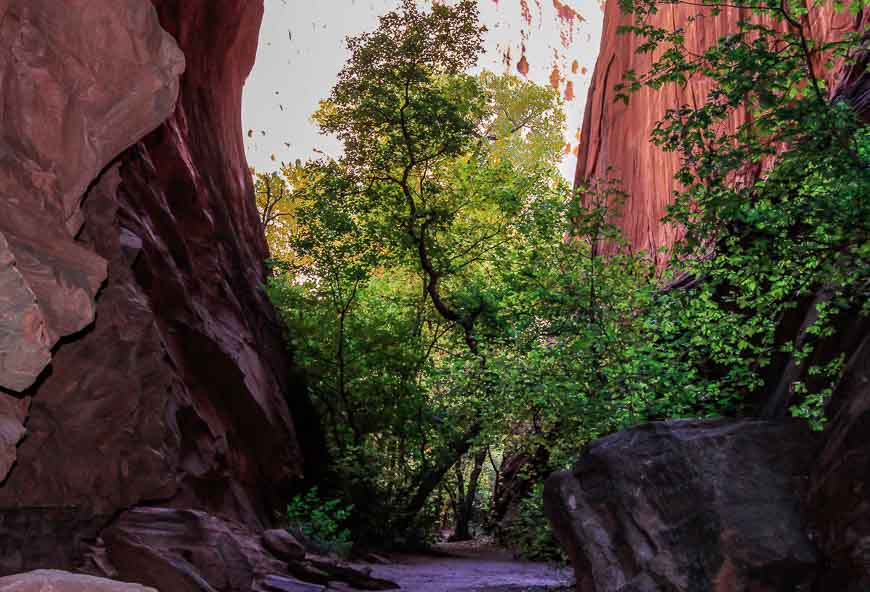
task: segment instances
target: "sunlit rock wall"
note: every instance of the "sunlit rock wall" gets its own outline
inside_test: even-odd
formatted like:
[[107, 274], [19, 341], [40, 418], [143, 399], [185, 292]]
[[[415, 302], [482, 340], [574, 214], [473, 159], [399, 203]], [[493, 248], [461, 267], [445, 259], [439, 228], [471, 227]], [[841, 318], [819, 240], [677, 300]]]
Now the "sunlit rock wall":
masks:
[[[580, 184], [589, 179], [604, 178], [619, 179], [629, 197], [617, 222], [632, 247], [652, 253], [671, 246], [680, 236], [679, 230], [660, 221], [677, 188], [673, 177], [679, 167], [679, 155], [664, 152], [649, 141], [655, 123], [662, 119], [667, 109], [683, 105], [698, 106], [704, 103], [712, 85], [707, 80], [693, 79], [686, 86], [668, 85], [660, 90], [645, 88], [633, 95], [628, 105], [616, 101], [614, 87], [628, 70], [634, 69], [639, 75], [647, 71], [658, 53], [635, 53], [643, 39], [634, 35], [617, 34], [619, 26], [631, 24], [632, 16], [623, 14], [617, 1], [611, 0], [606, 5], [600, 50], [587, 99], [578, 155], [575, 183]], [[756, 18], [749, 9], [723, 8], [719, 16], [711, 16], [710, 9], [684, 3], [664, 6], [648, 20], [651, 25], [669, 29], [684, 28], [686, 36], [686, 48], [698, 54], [713, 44], [722, 36], [736, 31], [738, 20]], [[835, 14], [830, 1], [810, 12], [808, 28], [814, 38], [821, 40], [838, 39], [843, 32], [863, 30], [866, 26], [866, 15], [853, 16], [847, 11]], [[844, 75], [841, 67], [824, 73], [832, 92], [836, 92]], [[746, 113], [738, 112], [730, 123], [731, 129], [745, 119]], [[687, 21], [692, 15], [701, 15], [693, 24]]]

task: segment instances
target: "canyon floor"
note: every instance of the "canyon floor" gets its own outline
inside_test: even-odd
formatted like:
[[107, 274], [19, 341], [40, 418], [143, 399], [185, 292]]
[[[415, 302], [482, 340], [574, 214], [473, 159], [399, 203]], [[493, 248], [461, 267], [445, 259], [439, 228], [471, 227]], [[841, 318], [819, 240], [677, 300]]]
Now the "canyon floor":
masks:
[[572, 581], [571, 569], [553, 564], [515, 560], [510, 552], [487, 545], [472, 543], [446, 543], [436, 547], [437, 554], [427, 555], [392, 555], [388, 564], [371, 566], [372, 575], [399, 583], [402, 590], [417, 592], [561, 592], [568, 589]]

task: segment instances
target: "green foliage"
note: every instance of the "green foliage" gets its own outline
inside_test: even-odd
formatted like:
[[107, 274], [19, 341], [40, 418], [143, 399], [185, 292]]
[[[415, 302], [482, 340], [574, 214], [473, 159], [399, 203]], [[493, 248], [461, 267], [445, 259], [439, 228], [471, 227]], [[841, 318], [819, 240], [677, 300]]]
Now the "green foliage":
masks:
[[[850, 60], [853, 35], [828, 45], [809, 44], [793, 3], [752, 5], [788, 26], [739, 23], [739, 28], [698, 57], [682, 48], [684, 31], [651, 28], [644, 19], [658, 9], [655, 0], [625, 2], [638, 18], [624, 31], [645, 38], [640, 50], [658, 56], [648, 74], [629, 72], [619, 88], [621, 101], [645, 86], [657, 88], [703, 75], [714, 83], [703, 105], [671, 109], [655, 129], [652, 141], [681, 156], [680, 189], [666, 219], [686, 230], [669, 273], [680, 273], [681, 288], [662, 288], [667, 280], [644, 253], [632, 252], [613, 223], [626, 197], [614, 179], [598, 179], [570, 191], [557, 173], [565, 119], [556, 93], [511, 76], [469, 75], [482, 46], [476, 3], [468, 0], [423, 12], [407, 0], [382, 19], [377, 30], [349, 40], [351, 56], [331, 93], [314, 116], [325, 132], [339, 136], [346, 149], [340, 160], [320, 159], [284, 172], [289, 231], [279, 240], [283, 271], [272, 278], [268, 290], [289, 328], [296, 359], [307, 373], [310, 393], [323, 420], [343, 499], [353, 500], [356, 511], [349, 517], [339, 502], [303, 498], [291, 504], [296, 521], [307, 519], [316, 536], [342, 544], [344, 519], [360, 541], [406, 545], [430, 540], [443, 508], [481, 509], [475, 488], [483, 470], [478, 452], [510, 439], [512, 448], [544, 449], [549, 468], [565, 468], [590, 439], [648, 420], [740, 414], [768, 386], [766, 372], [784, 358], [801, 370], [791, 392], [792, 412], [819, 427], [846, 360], [836, 348], [837, 331], [857, 315], [868, 315], [870, 134], [847, 105], [829, 99], [813, 65], [820, 57]], [[526, 555], [543, 557], [552, 551], [538, 490], [522, 504], [512, 535]], [[274, 194], [282, 179], [259, 178], [258, 193]], [[741, 127], [729, 125], [738, 109], [752, 115]]]
[[556, 539], [544, 512], [543, 497], [543, 484], [539, 483], [534, 486], [531, 495], [521, 501], [518, 508], [516, 517], [508, 523], [504, 539], [508, 541], [511, 548], [519, 557], [531, 561], [548, 561], [566, 563], [566, 557]]
[[353, 544], [351, 537], [351, 531], [345, 526], [351, 516], [354, 505], [345, 503], [340, 499], [324, 500], [320, 498], [317, 487], [313, 487], [306, 494], [295, 496], [287, 506], [286, 517], [288, 521], [289, 530], [295, 534], [300, 534], [317, 545], [342, 556], [347, 556]]
[[558, 176], [556, 168], [564, 119], [556, 93], [509, 76], [467, 75], [481, 48], [476, 3], [468, 1], [422, 13], [409, 1], [398, 11], [385, 15], [377, 31], [349, 40], [351, 56], [331, 94], [314, 116], [325, 132], [336, 134], [346, 145], [342, 159], [308, 162], [293, 194], [297, 231], [292, 238], [292, 272], [272, 278], [270, 293], [289, 326], [297, 359], [308, 372], [311, 393], [328, 427], [328, 442], [347, 497], [364, 510], [355, 517], [357, 531], [382, 543], [425, 531], [418, 522], [427, 499], [457, 460], [484, 436], [483, 411], [491, 405], [493, 374], [486, 369], [486, 335], [481, 334], [494, 316], [501, 284], [494, 274], [499, 260], [527, 238], [537, 212], [547, 205]]
[[[645, 0], [622, 3], [636, 18], [624, 31], [643, 37], [642, 51], [658, 50], [660, 56], [644, 76], [631, 72], [618, 88], [622, 101], [644, 86], [656, 89], [702, 76], [714, 82], [705, 102], [697, 107], [682, 106], [669, 110], [653, 131], [653, 142], [680, 155], [683, 163], [676, 177], [682, 187], [666, 219], [685, 230], [685, 239], [675, 248], [673, 266], [699, 278], [696, 288], [667, 296], [674, 345], [683, 346], [698, 368], [718, 382], [717, 398], [737, 405], [764, 390], [766, 370], [785, 355], [793, 361], [803, 378], [792, 386], [793, 413], [822, 427], [824, 402], [836, 386], [842, 368], [836, 335], [845, 325], [866, 314], [870, 269], [867, 221], [870, 217], [870, 163], [867, 144], [868, 127], [858, 121], [850, 104], [830, 99], [817, 63], [829, 69], [838, 60], [854, 64], [854, 50], [860, 42], [857, 32], [823, 44], [810, 38], [802, 1], [746, 3], [756, 12], [768, 15], [765, 24], [740, 20], [734, 33], [725, 36], [699, 56], [683, 47], [685, 31], [654, 28], [645, 19], [667, 1]], [[736, 128], [729, 124], [739, 112], [750, 115]], [[791, 333], [780, 329], [796, 322], [800, 329]], [[855, 12], [865, 5], [859, 0], [849, 6]]]
[[584, 203], [580, 208], [554, 203], [549, 215], [563, 222], [550, 227], [550, 234], [501, 260], [505, 275], [498, 321], [504, 329], [498, 350], [493, 354], [491, 366], [499, 372], [500, 409], [509, 409], [509, 418], [535, 426], [532, 444], [548, 447], [551, 466], [559, 469], [572, 463], [581, 447], [594, 438], [642, 422], [657, 419], [718, 415], [728, 411], [726, 402], [717, 396], [721, 385], [700, 373], [695, 360], [674, 337], [680, 330], [673, 318], [680, 308], [658, 291], [658, 278], [650, 259], [623, 246], [618, 229], [612, 223], [624, 198], [616, 182], [602, 182], [581, 189]]

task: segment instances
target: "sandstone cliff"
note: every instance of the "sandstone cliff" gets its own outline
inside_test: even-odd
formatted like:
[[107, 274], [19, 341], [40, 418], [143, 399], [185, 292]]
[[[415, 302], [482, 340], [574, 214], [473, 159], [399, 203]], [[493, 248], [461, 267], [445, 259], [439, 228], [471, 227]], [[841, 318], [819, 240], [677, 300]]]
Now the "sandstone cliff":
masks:
[[[622, 13], [618, 2], [611, 0], [606, 3], [602, 41], [587, 100], [580, 141], [575, 183], [579, 185], [587, 179], [604, 178], [619, 179], [629, 196], [617, 223], [623, 230], [628, 243], [635, 249], [655, 253], [658, 249], [670, 247], [679, 237], [679, 230], [660, 221], [677, 188], [673, 176], [679, 166], [678, 154], [664, 152], [649, 142], [650, 134], [667, 109], [684, 105], [697, 106], [704, 104], [711, 83], [702, 79], [691, 80], [686, 86], [668, 85], [660, 90], [645, 88], [632, 96], [628, 105], [615, 101], [614, 85], [620, 82], [626, 71], [633, 69], [639, 74], [647, 71], [658, 54], [637, 54], [636, 50], [643, 40], [634, 35], [622, 35], [617, 32], [620, 26], [631, 24], [631, 16]], [[652, 26], [685, 29], [687, 50], [700, 53], [723, 35], [736, 30], [736, 22], [742, 19], [759, 18], [746, 9], [726, 8], [716, 17], [708, 9], [690, 2], [661, 6], [658, 13], [648, 20]], [[810, 32], [818, 40], [839, 39], [843, 32], [864, 30], [868, 24], [867, 13], [854, 17], [847, 12], [834, 13], [831, 3], [813, 9], [808, 19]], [[848, 84], [849, 77], [861, 76], [859, 70], [836, 68], [825, 74], [832, 92], [843, 92], [846, 87], [855, 90], [855, 84]], [[849, 98], [853, 104], [862, 101], [866, 110], [868, 98], [866, 94]], [[746, 113], [737, 113], [730, 125], [741, 123]], [[693, 24], [686, 21], [692, 15], [701, 15]], [[658, 260], [663, 263], [665, 255], [658, 254]]]
[[254, 202], [240, 131], [241, 88], [254, 60], [262, 10], [261, 0], [0, 0], [0, 305], [0, 575], [39, 567], [79, 568], [101, 543], [100, 534], [133, 507], [155, 505], [209, 512], [256, 530], [269, 522], [290, 480], [305, 469], [289, 406], [306, 413], [304, 390], [294, 383], [276, 317], [262, 289], [266, 248]]

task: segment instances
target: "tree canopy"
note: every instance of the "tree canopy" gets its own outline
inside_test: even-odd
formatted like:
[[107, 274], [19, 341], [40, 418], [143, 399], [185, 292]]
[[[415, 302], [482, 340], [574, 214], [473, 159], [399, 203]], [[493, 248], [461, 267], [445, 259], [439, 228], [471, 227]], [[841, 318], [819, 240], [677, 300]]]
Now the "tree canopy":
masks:
[[[623, 4], [637, 19], [623, 32], [646, 38], [640, 49], [658, 55], [649, 73], [629, 72], [617, 88], [623, 101], [645, 85], [657, 88], [703, 75], [714, 83], [707, 100], [697, 107], [675, 106], [656, 127], [651, 141], [681, 156], [680, 187], [667, 218], [686, 230], [667, 270], [657, 269], [649, 256], [628, 249], [614, 223], [626, 198], [617, 179], [589, 179], [581, 187], [569, 188], [558, 173], [564, 123], [561, 100], [554, 91], [509, 75], [471, 74], [483, 43], [476, 2], [468, 0], [423, 11], [409, 0], [382, 18], [377, 29], [348, 40], [350, 58], [313, 119], [344, 143], [342, 157], [313, 160], [257, 177], [258, 203], [278, 267], [268, 289], [287, 323], [292, 353], [308, 375], [310, 392], [323, 420], [336, 478], [329, 491], [351, 503], [354, 536], [372, 541], [425, 540], [447, 507], [455, 515], [457, 532], [467, 536], [469, 522], [500, 478], [499, 459], [522, 452], [542, 463], [536, 475], [567, 466], [585, 443], [606, 433], [652, 419], [750, 414], [759, 394], [777, 390], [770, 371], [784, 360], [801, 368], [785, 396], [794, 413], [821, 425], [825, 401], [838, 381], [845, 351], [830, 346], [849, 319], [869, 315], [868, 213], [870, 134], [849, 105], [830, 97], [813, 65], [829, 59], [853, 60], [854, 35], [824, 45], [810, 43], [792, 2], [748, 5], [772, 14], [774, 25], [745, 21], [699, 56], [685, 49], [683, 32], [653, 28], [645, 18], [666, 1], [640, 0]], [[541, 524], [539, 498], [530, 498], [521, 525]], [[752, 116], [734, 131], [719, 125], [740, 108]], [[513, 532], [511, 536], [539, 547], [542, 538]], [[797, 315], [798, 333], [785, 332], [790, 315]]]

